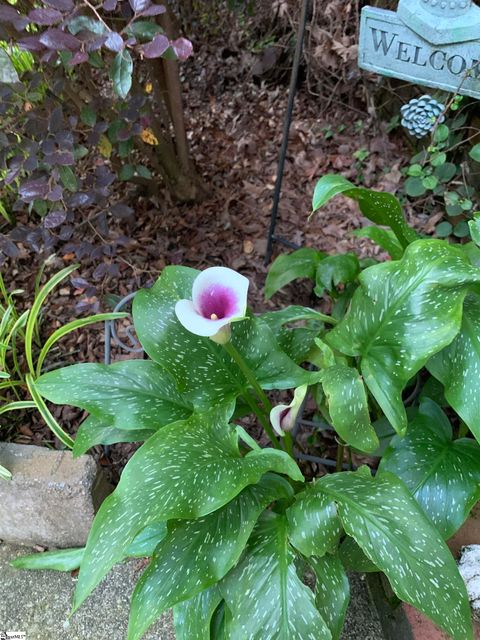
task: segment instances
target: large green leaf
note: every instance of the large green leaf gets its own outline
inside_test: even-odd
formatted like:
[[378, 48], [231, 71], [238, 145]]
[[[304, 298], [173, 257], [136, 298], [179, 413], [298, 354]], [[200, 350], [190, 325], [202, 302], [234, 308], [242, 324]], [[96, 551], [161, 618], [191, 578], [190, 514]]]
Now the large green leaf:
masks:
[[132, 84], [133, 62], [132, 58], [128, 50], [125, 49], [116, 54], [110, 69], [110, 76], [112, 80], [115, 93], [122, 99], [126, 98], [130, 90]]
[[404, 251], [402, 246], [395, 235], [391, 230], [375, 226], [368, 226], [352, 231], [353, 235], [360, 238], [367, 238], [378, 245], [385, 251], [388, 252], [392, 259], [396, 260], [401, 259]]
[[[134, 300], [133, 311], [136, 331], [144, 348], [150, 357], [170, 372], [177, 382], [181, 390], [199, 407], [211, 407], [213, 403], [220, 403], [233, 398], [244, 391], [248, 385], [237, 366], [223, 348], [209, 339], [197, 336], [184, 329], [177, 319], [174, 308], [178, 300], [191, 298], [192, 284], [199, 272], [186, 267], [171, 266], [164, 269], [161, 277], [151, 289], [139, 291]], [[258, 318], [250, 317], [232, 325], [232, 342], [241, 354], [263, 388], [268, 389], [283, 389], [296, 387], [314, 380], [317, 375], [300, 368], [280, 349], [270, 328]]]
[[272, 512], [266, 512], [259, 521], [251, 537], [244, 557], [219, 585], [222, 594], [232, 615], [228, 623], [229, 640], [330, 640], [332, 636], [325, 622], [316, 607], [313, 593], [298, 577], [295, 566], [295, 555], [288, 543], [286, 517]]
[[428, 362], [427, 367], [432, 374], [444, 385], [445, 397], [450, 404], [466, 423], [480, 443], [480, 394], [478, 390], [478, 384], [480, 372], [480, 298], [474, 294], [470, 294], [465, 300], [461, 329], [454, 341], [442, 351], [436, 355]]
[[223, 599], [216, 584], [190, 599], [179, 604], [174, 607], [174, 620], [176, 636], [176, 640], [211, 640], [211, 625], [213, 614], [222, 600]]
[[358, 371], [354, 368], [342, 365], [335, 365], [325, 370], [322, 374], [322, 385], [327, 399], [329, 412], [334, 428], [344, 441], [353, 447], [366, 452], [374, 452], [379, 446], [379, 441], [370, 419], [367, 395], [363, 381]]
[[315, 281], [315, 277], [318, 265], [326, 256], [326, 254], [312, 248], [302, 248], [291, 253], [278, 256], [270, 268], [267, 277], [265, 287], [265, 295], [268, 300], [278, 291], [294, 280], [302, 278], [306, 278]]
[[395, 476], [387, 472], [382, 473], [380, 477], [372, 478], [362, 470], [356, 473], [348, 472], [332, 474], [321, 479], [315, 484], [315, 488], [336, 502], [340, 518], [347, 533], [353, 537], [371, 561], [385, 573], [394, 591], [398, 597], [423, 612], [456, 640], [472, 640], [473, 636], [470, 608], [465, 586], [451, 553], [438, 532], [424, 514], [406, 486]]
[[347, 535], [339, 547], [339, 556], [343, 565], [347, 571], [351, 571], [359, 573], [364, 573], [379, 572], [378, 568], [364, 553], [353, 538]]
[[[82, 455], [92, 447], [98, 444], [108, 445], [116, 443], [129, 442], [142, 442], [148, 439], [158, 429], [139, 429], [129, 430], [121, 428], [117, 428], [112, 425], [116, 418], [107, 416], [100, 418], [91, 415], [81, 424], [74, 441], [73, 452], [74, 458]], [[159, 427], [163, 425], [156, 425]]]
[[430, 400], [423, 400], [418, 416], [409, 425], [407, 435], [401, 439], [395, 436], [381, 461], [380, 472], [389, 471], [403, 480], [421, 506], [445, 539], [450, 538], [463, 524], [472, 508], [480, 498], [480, 446], [472, 439], [464, 438], [452, 441], [452, 426], [440, 407]]
[[322, 296], [325, 289], [330, 292], [334, 291], [337, 286], [341, 283], [346, 284], [353, 282], [357, 277], [360, 271], [360, 263], [357, 256], [351, 252], [346, 254], [340, 254], [327, 257], [319, 263], [316, 273], [316, 285], [315, 292], [318, 297]]
[[311, 486], [307, 488], [296, 496], [296, 502], [287, 510], [288, 530], [288, 536], [292, 545], [307, 557], [315, 555], [320, 557], [329, 552], [333, 553], [337, 549], [342, 528], [339, 520], [334, 502], [325, 495], [313, 490]]
[[190, 416], [193, 409], [181, 394], [177, 392], [175, 381], [167, 372], [154, 362], [147, 360], [127, 360], [108, 365], [89, 363], [72, 365], [52, 371], [41, 376], [35, 384], [42, 396], [57, 404], [68, 404], [88, 410], [92, 416], [102, 419], [116, 429], [134, 430], [157, 429], [162, 426]]
[[242, 457], [239, 450], [237, 431], [227, 423], [233, 408], [224, 406], [203, 414], [195, 414], [187, 420], [171, 424], [158, 431], [138, 450], [125, 467], [118, 487], [103, 503], [93, 523], [78, 580], [74, 603], [76, 609], [117, 561], [122, 559], [129, 545], [139, 531], [151, 523], [173, 519], [193, 519], [207, 515], [227, 504], [248, 485], [257, 483], [268, 470], [284, 473], [297, 480], [302, 480], [302, 475], [294, 461], [284, 452], [271, 449], [257, 449]]
[[401, 206], [397, 198], [392, 194], [385, 192], [379, 192], [364, 188], [355, 187], [351, 182], [339, 175], [328, 175], [321, 178], [316, 185], [313, 198], [313, 213], [332, 198], [341, 194], [357, 201], [363, 215], [376, 224], [390, 227], [403, 248], [418, 238], [416, 233], [405, 221]]
[[[301, 363], [305, 361], [314, 343], [314, 339], [318, 336], [325, 323], [332, 324], [337, 324], [332, 318], [310, 308], [295, 305], [290, 306], [278, 311], [264, 313], [260, 317], [262, 321], [266, 322], [273, 332], [278, 343], [282, 350], [293, 360], [297, 363]], [[296, 326], [290, 327], [286, 325], [297, 324], [300, 322], [306, 326]]]
[[350, 309], [343, 321], [326, 336], [327, 342], [336, 349], [348, 355], [361, 357], [360, 369], [365, 382], [394, 428], [401, 434], [405, 432], [407, 420], [402, 398], [402, 392], [407, 383], [435, 353], [439, 352], [455, 338], [461, 326], [463, 302], [469, 285], [480, 281], [480, 270], [470, 265], [462, 250], [439, 240], [420, 240], [408, 246], [402, 260], [371, 266], [360, 275], [361, 285], [354, 294]]
[[329, 627], [333, 640], [339, 640], [344, 624], [346, 613], [350, 599], [350, 590], [349, 581], [341, 561], [338, 555], [332, 555], [328, 554], [322, 557], [313, 557], [309, 558], [308, 562], [314, 571], [316, 577], [315, 596], [316, 606]]
[[[239, 559], [260, 514], [274, 500], [291, 496], [293, 492], [287, 481], [273, 474], [267, 474], [258, 484], [247, 487], [233, 500], [222, 508], [200, 519], [188, 521], [175, 521], [169, 524], [169, 535], [157, 548], [150, 564], [140, 579], [133, 594], [128, 635], [128, 640], [138, 640], [163, 611], [182, 601], [192, 597], [221, 580]], [[179, 571], [179, 567], [188, 568], [188, 571]]]

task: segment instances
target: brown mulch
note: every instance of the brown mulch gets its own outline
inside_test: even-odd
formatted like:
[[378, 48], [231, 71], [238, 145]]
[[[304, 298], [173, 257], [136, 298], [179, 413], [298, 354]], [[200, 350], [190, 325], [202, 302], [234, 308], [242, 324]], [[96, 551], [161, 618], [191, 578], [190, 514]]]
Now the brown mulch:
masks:
[[[141, 287], [151, 284], [166, 264], [183, 264], [198, 268], [221, 264], [238, 270], [251, 279], [250, 304], [255, 311], [278, 308], [285, 304], [310, 304], [312, 287], [294, 285], [265, 303], [263, 289], [267, 270], [264, 260], [283, 121], [288, 96], [286, 86], [267, 86], [247, 76], [240, 83], [218, 84], [213, 91], [197, 72], [202, 60], [186, 68], [185, 97], [193, 156], [209, 190], [209, 196], [199, 204], [176, 206], [165, 193], [156, 201], [131, 193], [136, 212], [135, 219], [118, 221], [107, 238], [92, 224], [84, 224], [76, 229], [85, 241], [105, 246], [121, 238], [117, 256], [83, 261], [72, 279], [63, 283], [49, 299], [42, 327], [44, 336], [62, 324], [94, 310], [111, 310], [113, 301]], [[366, 240], [357, 240], [350, 233], [365, 223], [356, 206], [343, 198], [335, 199], [310, 220], [311, 200], [316, 179], [328, 173], [340, 173], [358, 184], [394, 190], [400, 179], [399, 167], [406, 156], [401, 136], [386, 135], [376, 120], [360, 107], [331, 106], [328, 119], [319, 119], [318, 99], [301, 90], [296, 103], [287, 157], [277, 233], [298, 245], [315, 247], [328, 252], [358, 251], [363, 255], [378, 255], [380, 251]], [[75, 333], [62, 341], [49, 364], [104, 361], [104, 327], [95, 326]], [[19, 442], [58, 446], [39, 416], [32, 411], [13, 423], [1, 436]], [[24, 249], [21, 257], [3, 269], [8, 287], [25, 289], [27, 300], [33, 289], [34, 274], [44, 256], [31, 256]], [[111, 446], [108, 459], [99, 447], [97, 453], [115, 477], [136, 447], [128, 444]], [[53, 407], [53, 412], [67, 431], [74, 433], [84, 416], [83, 412], [67, 407]], [[46, 278], [77, 259], [72, 252], [60, 251], [49, 262], [45, 272]], [[102, 275], [101, 262], [118, 264], [118, 276]], [[360, 150], [368, 152], [365, 160], [356, 160], [354, 153]], [[285, 251], [285, 247], [276, 245], [275, 254]]]

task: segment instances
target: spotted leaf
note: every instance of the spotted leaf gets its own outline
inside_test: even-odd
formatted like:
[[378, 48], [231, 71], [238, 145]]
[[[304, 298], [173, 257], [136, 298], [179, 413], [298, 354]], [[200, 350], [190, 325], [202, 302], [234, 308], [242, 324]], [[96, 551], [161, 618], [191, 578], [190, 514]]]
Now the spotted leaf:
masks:
[[[177, 320], [174, 309], [178, 300], [191, 298], [193, 282], [199, 272], [190, 268], [173, 266], [165, 269], [156, 284], [150, 289], [141, 291], [136, 295], [133, 308], [135, 327], [143, 346], [150, 357], [167, 369], [176, 380], [179, 386], [198, 407], [207, 407], [234, 398], [245, 390], [247, 383], [231, 358], [221, 346], [187, 331]], [[293, 388], [314, 380], [317, 375], [299, 367], [280, 349], [270, 328], [258, 318], [249, 318], [232, 324], [232, 342], [240, 352], [262, 387], [266, 389], [280, 389]]]
[[121, 428], [117, 428], [112, 425], [114, 418], [105, 417], [101, 418], [94, 416], [88, 416], [80, 426], [76, 434], [72, 452], [75, 457], [82, 455], [87, 452], [90, 448], [98, 444], [108, 445], [117, 443], [128, 442], [143, 442], [155, 433], [156, 429], [148, 430], [138, 429], [130, 430]]
[[265, 295], [268, 300], [278, 291], [294, 280], [302, 278], [307, 278], [315, 282], [316, 271], [319, 264], [326, 256], [326, 254], [312, 248], [301, 248], [289, 254], [283, 254], [277, 257], [271, 266], [268, 273], [265, 286]]
[[335, 365], [325, 370], [322, 374], [322, 384], [327, 400], [329, 413], [334, 427], [337, 432], [346, 443], [359, 450], [371, 453], [379, 447], [379, 440], [370, 420], [367, 395], [363, 381], [357, 370], [351, 367], [340, 365]]
[[190, 416], [193, 409], [182, 395], [177, 392], [174, 379], [156, 363], [146, 360], [129, 360], [107, 365], [89, 363], [72, 365], [49, 372], [41, 376], [36, 383], [38, 389], [42, 396], [57, 404], [69, 404], [89, 411], [92, 416], [102, 419], [116, 429], [134, 430], [157, 429], [162, 426]]
[[115, 563], [122, 559], [129, 545], [139, 531], [151, 523], [176, 519], [191, 519], [203, 517], [227, 504], [248, 485], [257, 483], [266, 472], [273, 471], [286, 474], [296, 480], [302, 480], [303, 476], [294, 462], [286, 453], [271, 449], [257, 449], [242, 457], [238, 447], [238, 436], [234, 427], [227, 424], [233, 408], [223, 406], [209, 412], [192, 415], [189, 419], [171, 424], [156, 432], [135, 454], [126, 465], [117, 488], [103, 503], [92, 526], [78, 580], [74, 603], [75, 609], [80, 605]]
[[394, 592], [398, 597], [424, 613], [456, 640], [472, 640], [473, 636], [469, 602], [464, 584], [451, 553], [436, 529], [427, 518], [403, 482], [387, 471], [375, 479], [362, 472], [345, 472], [330, 475], [319, 480], [314, 487], [336, 502], [340, 518], [347, 534], [354, 538], [368, 558], [386, 574]]
[[407, 418], [402, 399], [402, 392], [407, 383], [426, 363], [434, 354], [440, 351], [454, 339], [460, 329], [463, 303], [468, 287], [480, 280], [480, 270], [473, 267], [460, 249], [439, 240], [420, 240], [408, 246], [402, 260], [375, 265], [365, 270], [360, 276], [361, 285], [354, 294], [350, 309], [343, 321], [330, 332], [326, 338], [330, 345], [347, 355], [361, 357], [360, 371], [365, 382], [394, 428], [402, 435], [407, 428]]
[[315, 594], [315, 601], [317, 607], [328, 626], [332, 635], [332, 640], [339, 640], [343, 627], [346, 613], [350, 599], [350, 588], [348, 578], [342, 563], [338, 555], [332, 555], [328, 554], [320, 558], [318, 557], [312, 557], [307, 561], [314, 571], [316, 579]]
[[303, 492], [297, 494], [295, 503], [287, 510], [288, 534], [291, 544], [305, 556], [315, 555], [320, 557], [329, 552], [334, 552], [337, 548], [341, 532], [341, 523], [338, 517], [334, 502], [325, 495], [315, 491], [313, 485], [309, 485]]
[[452, 426], [439, 406], [429, 400], [424, 400], [417, 416], [409, 426], [407, 434], [404, 438], [394, 437], [381, 462], [380, 471], [389, 471], [403, 480], [421, 506], [445, 539], [450, 538], [463, 524], [472, 508], [480, 498], [480, 447], [474, 440], [465, 438], [452, 441]]
[[[138, 640], [162, 612], [176, 604], [194, 596], [221, 580], [239, 559], [260, 513], [273, 501], [280, 498], [287, 498], [293, 493], [287, 481], [273, 474], [267, 474], [258, 484], [247, 487], [232, 501], [217, 511], [197, 520], [177, 521], [170, 523], [168, 536], [157, 548], [150, 564], [140, 579], [133, 594], [129, 626], [128, 640]], [[188, 567], [188, 572], [178, 570], [179, 567]]]
[[314, 594], [298, 577], [295, 565], [295, 555], [288, 542], [286, 517], [272, 512], [266, 512], [259, 521], [254, 530], [243, 558], [219, 585], [222, 594], [231, 613], [231, 617], [228, 621], [228, 639], [233, 640], [301, 640], [331, 640], [332, 636], [324, 620], [315, 605]]
[[212, 618], [216, 610], [222, 599], [220, 592], [216, 584], [191, 598], [177, 605], [173, 608], [176, 640], [211, 640], [211, 628]]
[[478, 381], [480, 377], [480, 297], [472, 294], [465, 299], [461, 330], [453, 342], [429, 361], [427, 365], [430, 372], [444, 385], [446, 398], [450, 404], [466, 423], [476, 438], [480, 443], [480, 395], [478, 391]]

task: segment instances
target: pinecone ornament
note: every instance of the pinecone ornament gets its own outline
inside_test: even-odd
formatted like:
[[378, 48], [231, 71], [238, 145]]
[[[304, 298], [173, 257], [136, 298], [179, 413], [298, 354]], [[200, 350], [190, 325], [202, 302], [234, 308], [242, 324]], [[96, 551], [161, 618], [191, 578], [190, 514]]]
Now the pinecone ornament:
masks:
[[442, 123], [445, 119], [443, 113], [445, 109], [445, 105], [437, 101], [429, 95], [424, 95], [419, 98], [413, 99], [401, 108], [402, 119], [401, 124], [414, 136], [421, 138], [431, 132], [437, 122]]

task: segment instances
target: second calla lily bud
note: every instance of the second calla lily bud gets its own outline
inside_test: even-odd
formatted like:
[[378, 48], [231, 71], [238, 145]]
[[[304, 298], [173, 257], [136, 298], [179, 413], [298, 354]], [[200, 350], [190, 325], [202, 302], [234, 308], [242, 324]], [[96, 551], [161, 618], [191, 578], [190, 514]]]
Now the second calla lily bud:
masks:
[[305, 398], [308, 389], [308, 385], [302, 385], [295, 390], [293, 401], [288, 405], [278, 405], [271, 410], [270, 415], [270, 421], [275, 431], [281, 436], [285, 436], [285, 433], [293, 429], [303, 402]]
[[211, 267], [201, 272], [194, 281], [192, 289], [192, 300], [179, 300], [175, 307], [175, 312], [178, 319], [185, 328], [192, 333], [200, 336], [209, 337], [214, 341], [222, 344], [228, 342], [230, 338], [230, 323], [244, 318], [246, 314], [249, 282], [247, 278], [235, 271], [225, 267]]

